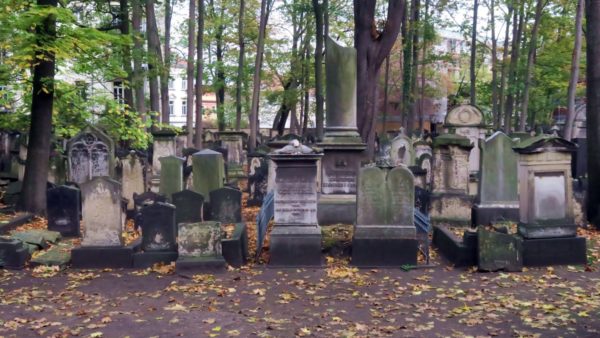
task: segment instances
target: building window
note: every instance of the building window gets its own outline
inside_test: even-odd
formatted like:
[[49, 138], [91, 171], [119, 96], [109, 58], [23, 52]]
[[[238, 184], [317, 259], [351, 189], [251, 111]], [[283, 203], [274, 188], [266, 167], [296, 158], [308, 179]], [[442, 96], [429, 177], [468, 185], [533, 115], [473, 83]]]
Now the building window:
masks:
[[174, 103], [173, 101], [169, 101], [169, 111], [170, 115], [173, 115], [174, 113]]
[[173, 79], [169, 79], [168, 86], [169, 89], [174, 89], [174, 81]]
[[181, 111], [181, 112], [183, 116], [187, 116], [187, 102], [185, 98], [184, 98], [182, 102]]
[[182, 90], [187, 90], [187, 77], [182, 77], [182, 83], [181, 81], [182, 87], [181, 85]]
[[124, 102], [124, 90], [123, 83], [120, 81], [115, 81], [113, 84], [113, 94], [114, 98], [119, 104], [123, 104]]

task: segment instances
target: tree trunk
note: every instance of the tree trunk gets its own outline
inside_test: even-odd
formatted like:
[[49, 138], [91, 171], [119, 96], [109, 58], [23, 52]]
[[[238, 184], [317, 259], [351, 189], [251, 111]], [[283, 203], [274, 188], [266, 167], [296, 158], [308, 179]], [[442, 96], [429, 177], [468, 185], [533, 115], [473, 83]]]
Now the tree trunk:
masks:
[[584, 0], [578, 0], [575, 24], [575, 39], [571, 65], [571, 73], [568, 90], [567, 107], [567, 122], [565, 127], [564, 136], [567, 140], [571, 140], [573, 137], [572, 131], [575, 117], [575, 100], [577, 85], [579, 77], [579, 68], [581, 52], [582, 36], [582, 20], [584, 8]]
[[400, 28], [405, 4], [404, 0], [390, 0], [388, 5], [387, 20], [382, 32], [374, 32], [375, 24], [375, 14], [376, 0], [354, 0], [355, 40], [355, 47], [357, 51], [357, 123], [360, 134], [367, 143], [368, 148], [367, 155], [370, 159], [374, 153], [376, 106], [376, 90], [379, 70], [383, 62], [390, 52], [397, 38]]
[[[402, 90], [402, 102], [401, 113], [403, 116], [403, 125], [405, 129], [409, 129], [412, 103], [413, 99], [411, 95], [412, 73], [412, 65], [414, 60], [412, 60], [413, 52], [412, 54], [413, 47], [413, 35], [417, 33], [413, 30], [414, 24], [413, 22], [414, 18], [412, 14], [409, 20], [409, 18], [406, 10], [403, 15], [402, 30], [402, 35], [403, 51], [402, 53], [403, 61], [401, 66], [403, 79]], [[416, 0], [411, 0], [411, 10], [416, 4]]]
[[495, 0], [490, 0], [489, 8], [490, 12], [490, 20], [492, 40], [492, 48], [491, 52], [492, 56], [492, 80], [491, 84], [492, 98], [492, 109], [493, 123], [496, 128], [498, 128], [497, 124], [498, 108], [498, 99], [497, 70], [497, 42], [495, 24]]
[[169, 85], [170, 77], [171, 55], [170, 41], [171, 39], [171, 19], [172, 17], [171, 0], [165, 0], [165, 16], [164, 21], [165, 30], [164, 41], [164, 64], [161, 65], [161, 75], [160, 80], [161, 92], [162, 124], [169, 124], [171, 111], [169, 101]]
[[418, 106], [416, 103], [419, 91], [418, 85], [419, 55], [419, 40], [420, 14], [419, 16], [420, 8], [420, 0], [415, 0], [411, 9], [412, 13], [411, 28], [413, 30], [412, 39], [412, 54], [411, 81], [410, 85], [411, 91], [410, 110], [410, 114], [408, 117], [408, 124], [405, 132], [409, 136], [411, 136], [414, 129], [414, 121], [418, 111]]
[[508, 89], [507, 87], [508, 93], [505, 106], [505, 117], [504, 123], [505, 131], [508, 135], [512, 128], [511, 124], [514, 105], [515, 94], [516, 88], [515, 89], [517, 78], [517, 67], [520, 51], [520, 45], [521, 35], [524, 17], [524, 0], [521, 0], [519, 12], [514, 11], [513, 22], [513, 35], [511, 51], [511, 59], [509, 68]]
[[525, 131], [528, 114], [529, 96], [532, 75], [533, 71], [537, 45], [537, 34], [544, 6], [546, 0], [537, 0], [534, 22], [532, 29], [526, 69], [525, 72], [525, 83], [523, 95], [522, 107], [519, 125], [519, 131]]
[[600, 1], [596, 0], [586, 0], [586, 25], [587, 79], [587, 117], [588, 171], [587, 212], [588, 220], [598, 228], [600, 225]]
[[508, 13], [506, 17], [506, 28], [503, 48], [503, 52], [501, 68], [501, 75], [498, 102], [498, 113], [496, 117], [496, 129], [500, 129], [502, 124], [503, 118], [504, 97], [504, 93], [506, 85], [506, 79], [507, 75], [506, 72], [508, 55], [509, 45], [510, 28], [513, 11], [513, 6], [509, 4], [508, 7]]
[[389, 100], [389, 84], [390, 62], [390, 57], [389, 54], [387, 58], [386, 56], [385, 64], [384, 87], [384, 99], [382, 113], [382, 134], [386, 136], [386, 127], [388, 110]]
[[187, 140], [186, 138], [187, 147], [193, 147], [194, 141], [194, 129], [193, 125], [194, 117], [194, 63], [196, 35], [196, 0], [189, 0], [188, 23], [188, 51], [186, 69], [186, 79], [187, 83], [186, 94], [186, 105], [187, 109], [186, 120]]
[[323, 57], [324, 32], [323, 13], [323, 5], [317, 0], [312, 0], [313, 8], [315, 15], [315, 23], [316, 29], [315, 34], [316, 38], [315, 57], [315, 89], [316, 109], [315, 113], [316, 123], [316, 137], [319, 141], [323, 139], [324, 131], [324, 100]]
[[143, 52], [144, 50], [143, 36], [141, 33], [142, 9], [140, 0], [132, 0], [132, 23], [134, 48], [133, 59], [133, 66], [134, 64], [132, 85], [135, 93], [135, 108], [145, 121], [146, 115], [146, 111], [144, 77], [144, 71], [142, 67]]
[[198, 11], [198, 23], [197, 42], [196, 47], [197, 51], [196, 74], [196, 79], [195, 92], [196, 90], [195, 129], [194, 144], [197, 149], [202, 149], [203, 120], [202, 122], [203, 108], [203, 49], [204, 23], [205, 19], [205, 9], [204, 0], [199, 0]]
[[470, 67], [470, 101], [471, 105], [476, 105], [476, 71], [477, 33], [478, 6], [478, 0], [474, 0], [473, 14], [472, 29], [471, 48]]
[[[28, 144], [28, 152], [22, 189], [18, 204], [18, 210], [31, 212], [41, 216], [46, 214], [46, 193], [50, 153], [52, 124], [52, 116], [54, 92], [55, 62], [55, 56], [52, 51], [45, 49], [36, 52], [33, 70], [32, 99], [30, 125]], [[56, 18], [54, 14], [50, 14], [35, 28], [37, 45], [46, 47], [52, 45], [56, 38]], [[58, 0], [37, 0], [37, 6], [56, 8]]]
[[[123, 47], [123, 68], [127, 76], [127, 83], [124, 87], [124, 104], [127, 105], [128, 109], [133, 109], [134, 105], [132, 86], [133, 78], [133, 70], [131, 64], [131, 50], [129, 44], [125, 44]], [[130, 24], [128, 6], [128, 0], [119, 0], [120, 7], [119, 16], [119, 27], [120, 31], [123, 36], [129, 36], [130, 32], [129, 28]]]
[[244, 20], [245, 4], [245, 0], [240, 0], [239, 14], [238, 27], [238, 42], [239, 46], [238, 65], [238, 70], [236, 82], [236, 123], [235, 127], [238, 132], [241, 128], [242, 106], [242, 85], [244, 74], [245, 41], [244, 38]]
[[[216, 52], [216, 56], [217, 60], [216, 65], [216, 77], [214, 85], [217, 102], [217, 118], [218, 130], [221, 131], [225, 130], [225, 106], [224, 108], [225, 100], [225, 86], [224, 53], [223, 44], [224, 46], [224, 30], [225, 28], [223, 23], [224, 9], [223, 3], [221, 5], [218, 19], [219, 23], [215, 32]], [[213, 18], [216, 18], [216, 15], [214, 5], [214, 1], [211, 0], [211, 6], [213, 14]]]
[[259, 127], [258, 122], [258, 113], [260, 90], [260, 83], [261, 81], [260, 74], [262, 66], [262, 62], [264, 49], [264, 42], [268, 17], [268, 10], [271, 7], [274, 0], [261, 0], [261, 8], [258, 39], [253, 80], [253, 90], [251, 111], [250, 118], [250, 134], [248, 147], [250, 152], [254, 151], [256, 145], [257, 135]]
[[154, 6], [154, 0], [146, 0], [146, 14], [148, 49], [148, 67], [149, 81], [150, 103], [150, 110], [155, 114], [152, 114], [152, 118], [157, 120], [157, 115], [161, 110], [161, 105], [159, 89], [159, 81], [158, 76], [160, 72], [160, 68], [162, 67], [162, 56], [160, 50], [160, 44]]

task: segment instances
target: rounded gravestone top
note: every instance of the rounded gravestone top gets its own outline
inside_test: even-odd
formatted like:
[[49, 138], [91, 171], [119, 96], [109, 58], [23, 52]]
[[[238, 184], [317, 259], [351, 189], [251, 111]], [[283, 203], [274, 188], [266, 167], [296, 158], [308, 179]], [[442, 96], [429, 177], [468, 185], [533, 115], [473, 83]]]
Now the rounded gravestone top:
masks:
[[482, 112], [476, 107], [471, 105], [461, 105], [451, 110], [447, 115], [444, 123], [446, 127], [458, 127], [479, 126], [484, 126], [483, 116]]
[[213, 156], [222, 155], [221, 153], [210, 149], [206, 149], [199, 151], [192, 155], [195, 156]]

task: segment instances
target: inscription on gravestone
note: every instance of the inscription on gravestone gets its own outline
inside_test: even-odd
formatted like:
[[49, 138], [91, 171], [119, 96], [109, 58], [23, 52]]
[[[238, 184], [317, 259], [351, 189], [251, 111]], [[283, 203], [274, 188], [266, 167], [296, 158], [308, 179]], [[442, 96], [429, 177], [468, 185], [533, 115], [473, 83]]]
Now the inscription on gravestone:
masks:
[[312, 225], [317, 224], [317, 193], [314, 178], [308, 177], [298, 177], [293, 180], [282, 175], [276, 176], [275, 201], [275, 220], [276, 224]]
[[106, 177], [98, 177], [81, 185], [83, 204], [82, 212], [83, 216], [84, 228], [82, 246], [120, 246], [123, 244], [122, 233], [123, 227], [121, 201], [121, 187], [119, 183]]

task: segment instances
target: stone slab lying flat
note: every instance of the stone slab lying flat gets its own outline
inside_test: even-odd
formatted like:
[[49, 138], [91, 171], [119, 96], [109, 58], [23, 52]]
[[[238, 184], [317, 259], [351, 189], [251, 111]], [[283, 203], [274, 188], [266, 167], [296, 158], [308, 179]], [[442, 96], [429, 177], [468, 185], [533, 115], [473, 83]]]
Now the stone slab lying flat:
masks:
[[24, 224], [27, 223], [33, 219], [34, 215], [30, 213], [25, 213], [17, 215], [10, 220], [8, 222], [0, 224], [0, 234], [5, 234], [13, 230], [19, 226]]
[[42, 265], [49, 266], [56, 266], [65, 267], [71, 260], [71, 252], [67, 248], [59, 246], [55, 246], [46, 252], [39, 255], [31, 260], [30, 262], [32, 266]]

